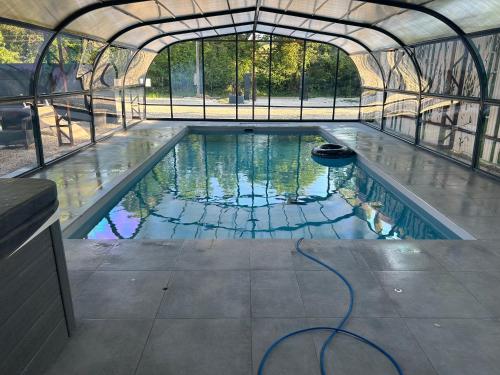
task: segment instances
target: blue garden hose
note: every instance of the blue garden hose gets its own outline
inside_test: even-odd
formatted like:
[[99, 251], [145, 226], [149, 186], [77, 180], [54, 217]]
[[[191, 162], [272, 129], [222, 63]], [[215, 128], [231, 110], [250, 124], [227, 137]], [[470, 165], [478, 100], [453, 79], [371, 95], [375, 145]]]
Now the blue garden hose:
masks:
[[354, 303], [354, 291], [348, 280], [339, 272], [331, 266], [316, 258], [306, 253], [299, 247], [304, 238], [300, 238], [296, 244], [296, 248], [297, 252], [314, 262], [319, 264], [335, 274], [339, 277], [349, 290], [349, 305], [346, 313], [340, 323], [335, 327], [329, 327], [321, 326], [302, 329], [286, 334], [272, 343], [268, 348], [264, 354], [259, 365], [258, 371], [258, 375], [264, 375], [264, 369], [267, 361], [271, 353], [284, 341], [291, 337], [299, 335], [303, 333], [315, 331], [330, 331], [331, 333], [323, 344], [320, 354], [320, 365], [321, 375], [326, 375], [325, 360], [325, 354], [328, 347], [337, 333], [343, 334], [349, 336], [370, 346], [378, 351], [388, 359], [396, 370], [399, 375], [403, 375], [403, 371], [397, 361], [386, 351], [381, 347], [364, 337], [355, 333], [342, 329], [352, 314]]

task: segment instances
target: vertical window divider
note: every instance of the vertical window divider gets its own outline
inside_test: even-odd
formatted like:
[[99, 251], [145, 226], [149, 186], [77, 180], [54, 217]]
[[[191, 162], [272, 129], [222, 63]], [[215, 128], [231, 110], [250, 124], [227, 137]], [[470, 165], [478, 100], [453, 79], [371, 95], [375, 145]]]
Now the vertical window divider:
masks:
[[301, 74], [301, 82], [300, 111], [300, 119], [302, 122], [303, 116], [303, 106], [305, 87], [305, 69], [306, 53], [307, 43], [305, 38], [303, 41], [302, 67]]
[[[206, 120], [206, 112], [205, 85], [205, 71], [204, 50], [204, 40], [202, 37], [201, 42], [201, 65], [202, 85], [203, 105], [203, 119]], [[199, 81], [199, 76], [198, 78], [198, 83]]]
[[236, 104], [235, 111], [236, 109], [235, 117], [237, 121], [239, 116], [238, 109], [239, 95], [239, 91], [238, 62], [238, 50], [239, 46], [238, 39], [238, 34], [235, 34], [235, 62], [235, 71], [236, 75], [235, 80], [235, 88]]
[[255, 111], [256, 91], [256, 80], [255, 61], [256, 43], [256, 39], [255, 30], [253, 33], [252, 58], [252, 120], [255, 120]]
[[[336, 60], [334, 84], [333, 100], [332, 117], [332, 121], [335, 120], [336, 103], [337, 95], [338, 74], [339, 70], [339, 55], [340, 57], [339, 49], [336, 47], [332, 47], [336, 49]], [[358, 112], [358, 120], [359, 118], [359, 110]]]
[[172, 91], [172, 85], [171, 66], [171, 53], [170, 46], [167, 46], [167, 51], [168, 67], [169, 87], [170, 108], [170, 116], [172, 120], [174, 115], [173, 112]]
[[270, 37], [269, 46], [269, 61], [268, 80], [268, 120], [270, 120], [271, 97], [271, 79], [272, 59], [272, 44], [273, 36], [271, 33]]

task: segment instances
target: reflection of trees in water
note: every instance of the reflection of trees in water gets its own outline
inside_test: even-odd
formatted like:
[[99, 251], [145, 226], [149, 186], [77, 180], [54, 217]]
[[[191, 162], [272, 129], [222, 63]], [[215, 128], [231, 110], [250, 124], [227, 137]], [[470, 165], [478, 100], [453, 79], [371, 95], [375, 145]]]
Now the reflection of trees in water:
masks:
[[[314, 227], [329, 226], [335, 233], [335, 224], [356, 217], [366, 222], [368, 229], [377, 234], [379, 238], [428, 238], [437, 236], [430, 227], [364, 171], [352, 165], [342, 168], [326, 168], [314, 162], [310, 156], [311, 148], [324, 141], [319, 137], [308, 135], [207, 135], [191, 134], [178, 143], [171, 152], [136, 184], [120, 203], [123, 208], [140, 221], [131, 238], [135, 237], [148, 217], [153, 216], [173, 225], [172, 237], [178, 226], [196, 227], [196, 236], [204, 229], [219, 229], [233, 232], [235, 238], [248, 234], [265, 233], [272, 237], [272, 232], [309, 230]], [[166, 216], [157, 208], [168, 194], [184, 201], [184, 205], [177, 217]], [[333, 218], [322, 203], [328, 201], [339, 196], [352, 207], [352, 212]], [[303, 220], [299, 223], [290, 221], [285, 210], [287, 203], [294, 205]], [[324, 219], [307, 220], [314, 204]], [[113, 223], [111, 214], [107, 218], [113, 233], [120, 239], [119, 229]], [[261, 210], [266, 210], [266, 226], [257, 226], [258, 218], [264, 215]], [[219, 210], [218, 214], [205, 222], [209, 208]], [[188, 208], [200, 215], [196, 218], [187, 218], [184, 214]], [[281, 224], [285, 218], [286, 226], [278, 223], [276, 207], [282, 207]], [[223, 216], [230, 214], [234, 217], [230, 225], [223, 223]], [[243, 226], [236, 221], [241, 215], [250, 217]]]

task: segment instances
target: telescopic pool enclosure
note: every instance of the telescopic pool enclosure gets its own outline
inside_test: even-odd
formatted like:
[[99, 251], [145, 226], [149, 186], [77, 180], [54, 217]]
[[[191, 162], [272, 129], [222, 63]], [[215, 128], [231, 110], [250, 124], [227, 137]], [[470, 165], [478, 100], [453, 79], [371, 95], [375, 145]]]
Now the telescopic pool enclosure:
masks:
[[[0, 0], [0, 175], [9, 176], [26, 174], [68, 155], [111, 134], [146, 118], [258, 121], [359, 121], [431, 151], [492, 175], [500, 176], [500, 80], [497, 75], [500, 58], [500, 0], [471, 1], [453, 0], [418, 1], [282, 0], [115, 0], [103, 1], [81, 0]], [[227, 51], [231, 52], [229, 63], [219, 61]]]

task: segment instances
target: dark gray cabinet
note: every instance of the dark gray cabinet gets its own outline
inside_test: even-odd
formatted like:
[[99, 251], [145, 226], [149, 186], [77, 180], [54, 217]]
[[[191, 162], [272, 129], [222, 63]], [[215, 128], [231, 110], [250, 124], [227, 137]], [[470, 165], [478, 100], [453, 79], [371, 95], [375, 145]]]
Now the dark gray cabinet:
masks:
[[0, 375], [31, 374], [40, 374], [55, 360], [74, 328], [74, 317], [59, 222], [56, 218], [57, 202], [56, 187], [52, 182], [44, 180], [26, 179], [0, 179]]

